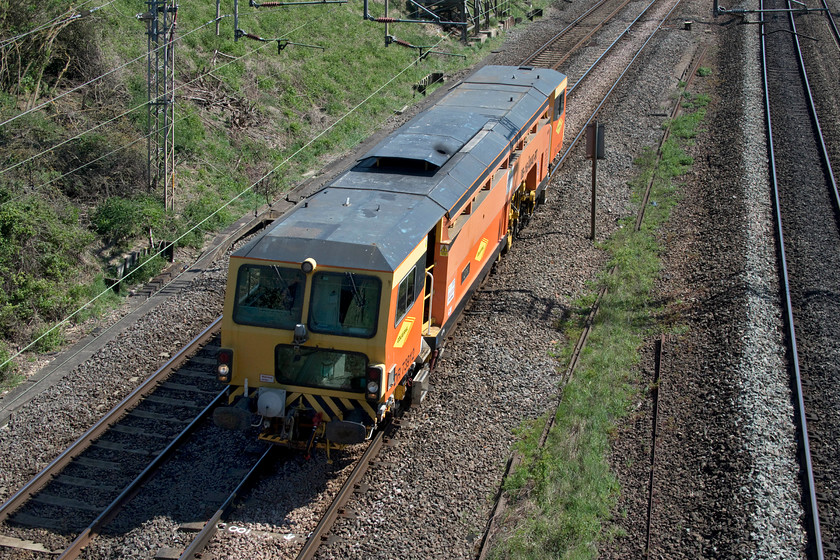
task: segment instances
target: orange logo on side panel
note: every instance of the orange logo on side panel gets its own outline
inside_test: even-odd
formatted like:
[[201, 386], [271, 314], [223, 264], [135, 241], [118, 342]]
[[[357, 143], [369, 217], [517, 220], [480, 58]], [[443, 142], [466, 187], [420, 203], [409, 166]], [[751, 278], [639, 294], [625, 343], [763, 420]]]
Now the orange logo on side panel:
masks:
[[407, 340], [410, 332], [415, 321], [415, 318], [411, 317], [407, 317], [404, 321], [400, 329], [395, 342], [394, 347], [397, 348], [402, 348]]
[[486, 238], [482, 238], [482, 239], [475, 257], [475, 260], [480, 262], [483, 258], [484, 254], [489, 243], [489, 240]]

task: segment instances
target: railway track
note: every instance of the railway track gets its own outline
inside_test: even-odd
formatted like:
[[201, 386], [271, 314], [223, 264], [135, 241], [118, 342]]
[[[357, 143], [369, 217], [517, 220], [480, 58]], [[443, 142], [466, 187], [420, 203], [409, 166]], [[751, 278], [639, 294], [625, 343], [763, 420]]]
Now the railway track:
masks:
[[526, 59], [522, 64], [537, 67], [543, 67], [557, 69], [575, 52], [580, 49], [605, 25], [609, 22], [629, 4], [630, 0], [601, 0], [562, 30]]
[[328, 541], [330, 531], [341, 513], [342, 509], [351, 497], [353, 492], [358, 489], [362, 478], [388, 439], [393, 433], [393, 425], [379, 431], [372, 440], [362, 456], [358, 461], [352, 472], [341, 488], [314, 530], [305, 542], [303, 547], [296, 557], [299, 560], [308, 560], [314, 557], [321, 544]]
[[[218, 348], [217, 337], [221, 320], [217, 320], [174, 356], [66, 450], [0, 507], [0, 521], [7, 527], [24, 527], [49, 530], [67, 536], [77, 535], [61, 555], [66, 558], [74, 558], [120, 509], [153, 473], [178, 447], [223, 398], [223, 392], [219, 392], [212, 370]], [[3, 543], [8, 547], [32, 548], [27, 539], [7, 538]]]
[[[351, 472], [345, 477], [344, 481], [333, 493], [323, 512], [313, 521], [306, 535], [255, 530], [236, 519], [239, 514], [246, 514], [250, 494], [259, 493], [258, 484], [263, 473], [268, 472], [292, 457], [287, 451], [275, 446], [269, 446], [257, 457], [249, 468], [243, 470], [243, 475], [232, 491], [204, 521], [187, 523], [179, 528], [182, 536], [192, 532], [193, 536], [185, 547], [171, 547], [160, 550], [158, 555], [185, 560], [199, 558], [207, 554], [214, 556], [212, 545], [218, 546], [229, 538], [250, 539], [257, 535], [268, 543], [281, 543], [288, 548], [287, 556], [302, 559], [313, 558], [321, 544], [331, 540], [330, 531], [337, 518], [348, 515], [344, 506], [355, 492], [364, 491], [360, 480], [375, 461], [382, 446], [389, 444], [399, 428], [400, 420], [396, 420], [376, 433], [372, 440], [366, 444], [363, 453], [353, 461]], [[267, 483], [271, 484], [271, 476], [267, 476]]]
[[[642, 11], [621, 31], [613, 37], [606, 48], [599, 50], [595, 57], [584, 54], [581, 61], [573, 56], [568, 62], [570, 67], [558, 68], [569, 76], [569, 88], [567, 94], [567, 103], [578, 108], [578, 112], [567, 118], [566, 129], [566, 136], [571, 139], [569, 147], [558, 160], [552, 174], [560, 168], [573, 147], [585, 135], [586, 125], [595, 120], [600, 110], [610, 97], [613, 91], [632, 67], [634, 62], [680, 4], [679, 0], [675, 1], [655, 0], [645, 5]], [[601, 64], [608, 59], [610, 64]]]
[[[840, 334], [837, 322], [826, 318], [835, 317], [840, 308], [836, 290], [840, 282], [837, 272], [840, 268], [840, 200], [810, 87], [793, 14], [773, 13], [762, 17], [762, 48], [768, 133], [771, 140], [771, 176], [774, 192], [774, 202], [792, 381], [798, 426], [803, 502], [807, 519], [809, 558], [824, 558], [824, 549], [836, 556], [840, 535], [840, 505], [836, 498], [840, 493], [840, 465], [837, 461], [840, 426], [836, 413], [840, 400], [840, 353], [837, 346]], [[792, 9], [788, 3], [775, 0], [762, 4], [768, 9]]]
[[[581, 24], [573, 23], [554, 38], [539, 48], [537, 52], [523, 60], [522, 65], [543, 66], [559, 70], [567, 75], [569, 95], [585, 79], [592, 73], [601, 68], [600, 61], [615, 51], [620, 51], [623, 47], [628, 53], [639, 47], [638, 37], [652, 37], [651, 26], [661, 27], [667, 18], [662, 16], [663, 7], [670, 14], [679, 2], [669, 4], [660, 0], [652, 0], [635, 13], [629, 11], [628, 2], [618, 5], [611, 5], [608, 10], [600, 10], [603, 4], [595, 6], [581, 18], [585, 22]], [[617, 79], [601, 78], [602, 83], [615, 83]], [[576, 36], [588, 31], [582, 39], [575, 42]], [[601, 31], [596, 40], [591, 40], [600, 29]], [[627, 25], [621, 26], [620, 21], [628, 20]], [[567, 40], [570, 34], [572, 40]], [[609, 29], [602, 29], [609, 25]]]

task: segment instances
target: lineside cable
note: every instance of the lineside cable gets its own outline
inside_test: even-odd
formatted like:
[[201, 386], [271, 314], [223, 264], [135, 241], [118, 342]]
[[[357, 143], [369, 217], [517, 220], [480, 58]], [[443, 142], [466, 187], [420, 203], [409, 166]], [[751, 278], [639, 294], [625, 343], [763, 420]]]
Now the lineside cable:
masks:
[[[89, 133], [97, 130], [137, 110], [148, 106], [148, 102], [144, 102], [119, 114], [112, 118], [88, 129], [30, 157], [10, 166], [0, 170], [0, 176], [41, 156], [51, 152], [60, 147]], [[230, 60], [213, 69], [215, 71], [265, 48], [269, 44], [267, 43], [259, 47], [252, 50], [245, 54]], [[173, 93], [178, 90], [195, 82], [209, 75], [213, 72], [209, 71], [177, 86], [172, 91]], [[213, 23], [215, 19], [208, 22]], [[6, 123], [0, 123], [1, 126]]]
[[[30, 348], [39, 341], [56, 329], [67, 322], [100, 298], [113, 288], [109, 287], [98, 294], [48, 330], [1, 364], [0, 367], [1, 368]], [[168, 245], [152, 256], [153, 258], [159, 256], [187, 235], [193, 232], [210, 219], [252, 189], [257, 184], [275, 171], [273, 170], [241, 192], [236, 196], [218, 208], [201, 221], [188, 230]], [[238, 57], [232, 59], [213, 69], [217, 70], [244, 58], [267, 47], [270, 43], [265, 43]], [[128, 274], [117, 282], [115, 285], [121, 284], [125, 280], [129, 278], [136, 272], [143, 268], [143, 264], [133, 270]], [[290, 33], [293, 33], [309, 25], [312, 22], [306, 22], [291, 30]], [[194, 81], [201, 78], [209, 73], [197, 77]], [[290, 157], [292, 157], [301, 151], [299, 150]], [[193, 81], [182, 84], [187, 85]], [[310, 143], [303, 147], [308, 146]]]
[[[38, 190], [51, 184], [54, 182], [73, 174], [97, 162], [132, 146], [163, 130], [165, 127], [160, 127], [128, 143], [118, 147], [63, 174], [53, 178], [32, 188], [30, 192], [24, 192], [17, 196], [0, 203], [0, 208], [12, 203], [22, 200], [26, 196], [35, 194]], [[175, 120], [172, 124], [176, 124], [190, 116], [185, 115]]]
[[[125, 111], [106, 121], [90, 128], [55, 145], [1, 170], [0, 175], [4, 174], [60, 147], [89, 133], [99, 129], [137, 110], [147, 106], [148, 102], [143, 103]], [[42, 104], [1, 123], [0, 127], [24, 115], [48, 104], [80, 88], [122, 68], [131, 63], [136, 62], [139, 57], [123, 65], [108, 72], [97, 78], [61, 94]], [[199, 80], [213, 73], [212, 72], [242, 59], [261, 50], [267, 45], [264, 45], [232, 59], [209, 71], [177, 86], [171, 91], [174, 92]], [[213, 19], [187, 33], [180, 35], [175, 41], [179, 40], [194, 32], [199, 30], [223, 18], [233, 17], [227, 14]], [[294, 32], [310, 23], [306, 23], [292, 30]], [[146, 54], [139, 58], [146, 58]], [[157, 50], [166, 46], [162, 45]]]
[[[44, 154], [48, 153], [65, 144], [116, 120], [138, 109], [142, 105], [133, 108], [95, 127], [90, 128], [75, 136], [26, 160], [0, 171], [0, 175], [12, 169]], [[58, 177], [56, 177], [34, 188], [36, 190], [66, 176], [75, 172], [120, 150], [130, 146], [143, 139], [148, 138], [151, 134], [159, 132], [162, 129], [158, 129], [147, 134], [120, 148], [118, 148]], [[244, 58], [262, 49], [264, 47], [259, 47], [216, 67], [204, 74], [198, 76], [192, 80], [177, 87], [173, 91], [190, 84], [208, 75], [215, 71]], [[0, 204], [0, 207], [11, 202], [22, 199], [27, 194], [25, 193], [20, 196]], [[290, 33], [297, 31], [311, 23], [311, 21], [292, 29]], [[179, 122], [187, 116], [176, 119], [175, 123]], [[316, 20], [320, 18], [313, 18]]]

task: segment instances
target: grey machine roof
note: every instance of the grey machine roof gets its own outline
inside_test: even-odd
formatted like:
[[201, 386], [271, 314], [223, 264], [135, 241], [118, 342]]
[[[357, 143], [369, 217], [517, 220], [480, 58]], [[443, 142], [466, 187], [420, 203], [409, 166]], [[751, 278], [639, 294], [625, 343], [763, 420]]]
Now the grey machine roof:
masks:
[[469, 201], [510, 145], [518, 140], [517, 133], [542, 111], [550, 94], [560, 85], [565, 77], [554, 70], [493, 66], [485, 66], [456, 86], [438, 103], [416, 116], [369, 151], [355, 166], [274, 223], [266, 233], [236, 252], [235, 256], [298, 263], [312, 256], [319, 264], [368, 270], [393, 271], [446, 213], [455, 213]]

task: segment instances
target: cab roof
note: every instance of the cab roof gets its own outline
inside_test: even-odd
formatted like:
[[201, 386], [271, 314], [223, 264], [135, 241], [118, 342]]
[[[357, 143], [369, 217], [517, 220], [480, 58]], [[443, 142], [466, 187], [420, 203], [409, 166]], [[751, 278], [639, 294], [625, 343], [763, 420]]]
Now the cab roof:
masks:
[[545, 109], [549, 95], [565, 82], [565, 76], [553, 70], [496, 66], [485, 66], [450, 90], [437, 104], [419, 114], [369, 151], [349, 170], [275, 222], [267, 232], [235, 253], [235, 257], [299, 263], [311, 256], [322, 265], [380, 271], [394, 271], [445, 215], [454, 215], [468, 202], [521, 134]]

